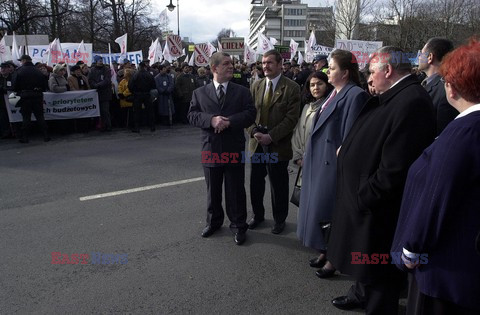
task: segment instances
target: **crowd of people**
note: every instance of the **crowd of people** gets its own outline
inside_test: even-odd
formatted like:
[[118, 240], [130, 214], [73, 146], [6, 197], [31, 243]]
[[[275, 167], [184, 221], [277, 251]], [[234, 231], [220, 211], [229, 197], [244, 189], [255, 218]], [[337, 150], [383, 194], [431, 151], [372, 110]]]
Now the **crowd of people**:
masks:
[[[332, 300], [333, 306], [345, 310], [361, 308], [368, 314], [397, 314], [400, 292], [408, 286], [407, 314], [480, 314], [480, 308], [480, 145], [480, 42], [474, 39], [456, 49], [448, 39], [432, 38], [423, 46], [418, 68], [414, 68], [402, 48], [384, 46], [372, 54], [366, 67], [360, 70], [353, 53], [337, 49], [328, 56], [317, 56], [312, 64], [285, 62], [277, 51], [271, 50], [264, 54], [261, 61], [249, 67], [233, 60], [227, 53], [216, 52], [206, 67], [142, 62], [136, 67], [127, 60], [113, 68], [119, 81], [117, 95], [112, 93], [111, 70], [97, 55], [91, 68], [82, 63], [71, 67], [68, 78], [65, 64], [58, 64], [51, 68], [43, 64], [33, 65], [29, 56], [21, 56], [22, 66], [18, 68], [11, 62], [1, 63], [1, 87], [4, 94], [14, 91], [21, 95], [23, 124], [18, 136], [21, 142], [28, 142], [31, 112], [35, 115], [46, 142], [50, 139], [42, 108], [42, 93], [47, 90], [57, 93], [73, 90], [96, 89], [99, 95], [100, 114], [99, 127], [108, 132], [115, 125], [129, 128], [139, 133], [144, 120], [153, 133], [157, 124], [190, 124], [202, 130], [202, 155], [223, 157], [202, 162], [207, 186], [207, 222], [201, 237], [211, 237], [224, 223], [222, 188], [225, 192], [225, 208], [236, 245], [243, 245], [247, 232], [263, 225], [266, 215], [264, 200], [267, 177], [270, 184], [272, 214], [274, 222], [271, 233], [282, 234], [289, 211], [289, 163], [298, 166], [300, 193], [296, 232], [303, 245], [317, 251], [318, 255], [307, 261], [319, 278], [330, 278], [342, 273], [352, 275], [355, 282], [346, 294]], [[230, 158], [244, 155], [251, 161], [249, 186], [253, 216], [248, 221], [245, 183], [245, 164]], [[12, 130], [2, 104], [0, 126], [3, 137], [10, 137]]]

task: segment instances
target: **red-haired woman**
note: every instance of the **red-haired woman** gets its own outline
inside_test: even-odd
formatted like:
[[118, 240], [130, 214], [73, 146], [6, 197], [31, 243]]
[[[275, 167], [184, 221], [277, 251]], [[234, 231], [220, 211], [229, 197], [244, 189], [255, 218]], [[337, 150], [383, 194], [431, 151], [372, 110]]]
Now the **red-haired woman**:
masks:
[[460, 114], [444, 130], [435, 141], [412, 165], [409, 171], [405, 188], [402, 205], [391, 255], [401, 252], [402, 262], [397, 262], [398, 267], [411, 271], [407, 314], [480, 314], [480, 256], [475, 250], [475, 241], [480, 229], [480, 47], [480, 42], [473, 40], [467, 45], [461, 46], [445, 57], [439, 73], [443, 77], [447, 100]]

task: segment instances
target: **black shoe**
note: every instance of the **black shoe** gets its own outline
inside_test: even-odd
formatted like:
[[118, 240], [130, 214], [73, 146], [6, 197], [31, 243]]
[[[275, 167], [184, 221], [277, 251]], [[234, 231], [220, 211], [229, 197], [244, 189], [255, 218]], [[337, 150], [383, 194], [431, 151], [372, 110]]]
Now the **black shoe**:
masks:
[[319, 255], [317, 257], [310, 259], [309, 262], [310, 267], [317, 268], [322, 268], [325, 264], [327, 260], [325, 255], [321, 260]]
[[279, 234], [284, 231], [285, 226], [285, 222], [281, 223], [275, 223], [275, 224], [272, 228], [271, 232], [274, 234]]
[[51, 141], [51, 137], [47, 137], [49, 136], [45, 137], [44, 138], [44, 142], [48, 142]]
[[247, 223], [249, 227], [247, 228], [252, 229], [254, 229], [259, 226], [260, 223], [264, 221], [264, 219], [260, 220], [253, 218]]
[[218, 230], [220, 228], [215, 228], [211, 226], [206, 226], [203, 230], [201, 236], [205, 238], [206, 238], [214, 234], [214, 232]]
[[235, 236], [234, 238], [236, 245], [241, 245], [245, 242], [246, 238], [246, 233], [244, 232], [238, 232], [234, 234], [236, 235]]
[[324, 267], [321, 268], [315, 272], [316, 276], [323, 279], [333, 277], [335, 274], [336, 269], [328, 269]]
[[352, 299], [347, 296], [342, 296], [335, 298], [331, 301], [332, 305], [340, 309], [345, 310], [350, 310], [358, 308], [364, 308], [364, 304], [360, 302], [357, 300]]

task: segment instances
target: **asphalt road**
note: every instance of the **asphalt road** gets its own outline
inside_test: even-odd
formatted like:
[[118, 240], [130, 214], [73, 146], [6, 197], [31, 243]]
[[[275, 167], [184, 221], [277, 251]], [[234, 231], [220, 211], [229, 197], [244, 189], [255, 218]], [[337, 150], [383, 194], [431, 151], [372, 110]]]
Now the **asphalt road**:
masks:
[[[144, 130], [140, 135], [121, 130], [103, 134], [96, 132], [59, 137], [48, 143], [34, 137], [27, 146], [8, 139], [0, 142], [0, 314], [61, 314], [65, 313], [138, 314], [343, 314], [329, 304], [332, 298], [345, 294], [352, 283], [350, 277], [340, 276], [326, 280], [318, 279], [306, 262], [317, 253], [301, 246], [295, 235], [297, 208], [291, 204], [286, 230], [279, 236], [269, 233], [272, 222], [269, 192], [265, 197], [267, 208], [267, 223], [255, 231], [249, 231], [245, 245], [236, 246], [226, 220], [223, 229], [208, 239], [201, 238], [200, 233], [205, 224], [206, 210], [205, 185], [200, 160], [200, 131], [191, 127], [177, 125], [173, 128], [162, 128], [153, 133]], [[165, 183], [169, 184], [142, 191], [82, 201], [84, 197]], [[110, 264], [94, 264], [92, 253], [112, 254]], [[89, 259], [77, 264], [52, 264], [73, 259], [73, 254], [89, 254]], [[170, 183], [193, 178], [191, 182], [179, 184]], [[52, 258], [53, 251], [61, 254]], [[247, 166], [247, 195], [249, 167]], [[291, 174], [292, 185], [296, 174]]]

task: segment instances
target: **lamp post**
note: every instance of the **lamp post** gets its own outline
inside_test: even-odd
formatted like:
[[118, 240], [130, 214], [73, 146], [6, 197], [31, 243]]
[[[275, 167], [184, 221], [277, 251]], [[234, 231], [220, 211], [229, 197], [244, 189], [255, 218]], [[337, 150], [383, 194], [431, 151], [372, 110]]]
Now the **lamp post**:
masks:
[[169, 5], [166, 6], [171, 13], [176, 7], [177, 7], [177, 26], [178, 36], [180, 36], [179, 23], [179, 0], [177, 0], [177, 6], [175, 6], [175, 5], [172, 4], [172, 0], [170, 0], [170, 1]]

